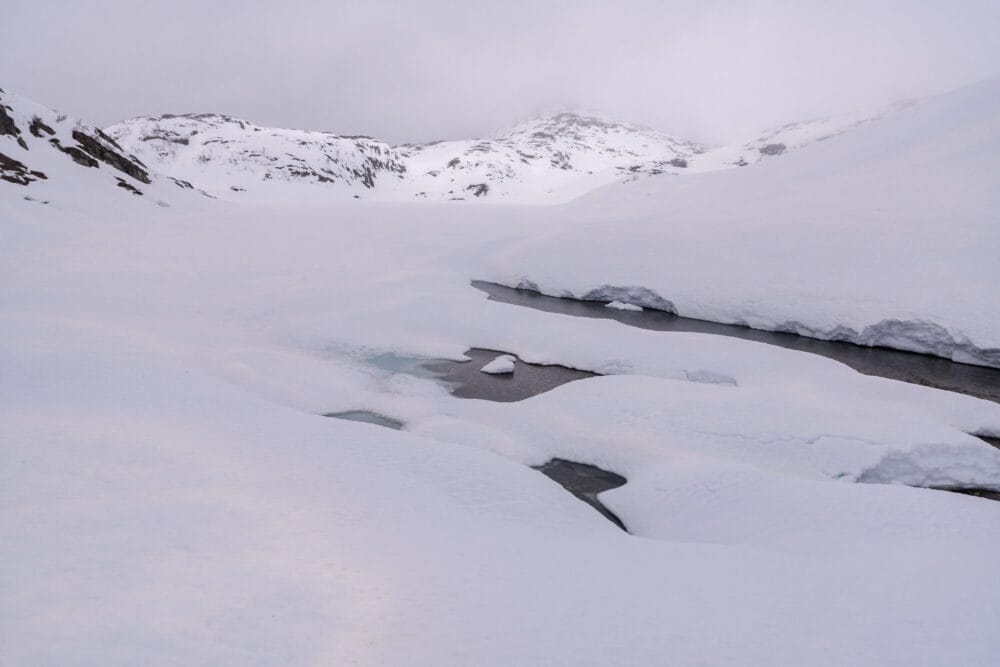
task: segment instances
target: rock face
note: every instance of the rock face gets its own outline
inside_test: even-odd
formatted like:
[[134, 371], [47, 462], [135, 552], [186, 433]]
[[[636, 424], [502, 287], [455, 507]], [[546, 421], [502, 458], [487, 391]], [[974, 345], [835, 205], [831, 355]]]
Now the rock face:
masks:
[[152, 183], [148, 168], [99, 129], [91, 127], [13, 94], [0, 90], [0, 180], [19, 186], [31, 186], [36, 183], [49, 180], [54, 172], [64, 172], [68, 163], [90, 170], [107, 170], [110, 178], [101, 179], [110, 185], [119, 187], [126, 192], [142, 195], [142, 187]]

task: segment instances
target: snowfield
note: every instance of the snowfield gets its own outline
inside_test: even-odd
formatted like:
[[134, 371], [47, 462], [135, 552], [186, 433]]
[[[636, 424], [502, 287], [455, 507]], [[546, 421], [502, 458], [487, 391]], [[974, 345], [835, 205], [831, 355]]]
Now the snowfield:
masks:
[[932, 354], [968, 363], [1000, 367], [1000, 261], [1000, 217], [1000, 79], [994, 79], [902, 109], [894, 115], [752, 167], [676, 178], [651, 178], [604, 189], [574, 201], [549, 218], [542, 233], [514, 242], [491, 268], [479, 271], [478, 278], [558, 296], [623, 301], [695, 318]]
[[[573, 318], [490, 301], [468, 283], [475, 277], [612, 301], [771, 328], [793, 321], [822, 335], [897, 321], [894, 343], [931, 347], [924, 321], [944, 329], [933, 352], [990, 363], [1000, 343], [995, 175], [1000, 84], [995, 81], [922, 103], [820, 143], [742, 169], [613, 185], [558, 208], [306, 200], [251, 204], [209, 198], [161, 179], [164, 196], [136, 196], [117, 187], [109, 167], [85, 168], [53, 150], [53, 176], [28, 186], [0, 182], [0, 534], [0, 663], [15, 665], [427, 665], [790, 664], [829, 665], [996, 664], [1000, 659], [1000, 591], [994, 566], [1000, 543], [1000, 503], [925, 487], [1000, 489], [1000, 451], [969, 434], [1000, 436], [1000, 403], [858, 374], [829, 359], [734, 338], [641, 330], [607, 320]], [[460, 359], [470, 347], [502, 351], [528, 363], [555, 364], [602, 373], [513, 404], [462, 399], [414, 368], [420, 359]], [[628, 535], [531, 467], [556, 457], [594, 464], [629, 480], [600, 497], [630, 530]], [[403, 423], [401, 431], [319, 415], [369, 410]], [[14, 138], [4, 135], [0, 153], [13, 152]]]

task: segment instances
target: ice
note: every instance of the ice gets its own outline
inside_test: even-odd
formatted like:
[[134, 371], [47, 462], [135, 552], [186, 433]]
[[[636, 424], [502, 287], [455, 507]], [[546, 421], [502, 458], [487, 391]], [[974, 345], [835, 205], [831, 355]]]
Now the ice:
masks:
[[630, 311], [642, 311], [643, 307], [633, 304], [614, 300], [604, 305], [607, 307], [619, 310]]
[[514, 372], [516, 358], [511, 355], [500, 355], [484, 366], [479, 371], [489, 374], [508, 374]]

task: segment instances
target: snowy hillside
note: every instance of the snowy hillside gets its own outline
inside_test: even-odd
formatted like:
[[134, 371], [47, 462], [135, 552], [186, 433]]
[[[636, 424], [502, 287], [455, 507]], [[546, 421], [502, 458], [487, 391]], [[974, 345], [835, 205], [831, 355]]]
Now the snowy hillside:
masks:
[[456, 199], [485, 198], [520, 202], [554, 203], [567, 200], [601, 186], [625, 179], [638, 173], [682, 173], [694, 157], [704, 150], [702, 146], [639, 126], [607, 120], [596, 116], [559, 113], [520, 123], [510, 131], [490, 139], [440, 142], [432, 144], [401, 146], [400, 150], [407, 158], [416, 197]]
[[329, 133], [259, 127], [242, 119], [210, 114], [134, 118], [109, 127], [106, 132], [143, 159], [167, 173], [196, 182], [218, 196], [241, 198], [285, 196], [287, 189], [274, 184], [315, 184], [323, 187], [318, 192], [334, 196], [386, 200], [469, 200], [555, 203], [639, 173], [680, 173], [704, 147], [638, 126], [570, 113], [559, 113], [527, 121], [494, 138], [394, 146], [366, 137], [347, 137]]
[[116, 191], [122, 195], [145, 196], [164, 205], [181, 190], [194, 190], [192, 185], [181, 180], [161, 177], [104, 132], [17, 95], [0, 90], [0, 180], [20, 187], [25, 199], [48, 203], [52, 200], [62, 202], [103, 196]]
[[173, 175], [183, 175], [214, 194], [223, 196], [255, 189], [265, 182], [306, 183], [327, 186], [342, 194], [360, 192], [402, 177], [407, 170], [396, 150], [384, 143], [367, 137], [346, 137], [324, 132], [263, 128], [243, 120], [217, 114], [169, 115], [137, 118], [106, 128], [109, 134], [146, 161]]
[[[175, 115], [135, 118], [108, 127], [107, 133], [145, 161], [172, 175], [198, 184], [219, 197], [241, 199], [280, 199], [285, 197], [358, 198], [386, 201], [475, 201], [518, 203], [561, 203], [609, 184], [650, 176], [689, 174], [744, 166], [784, 154], [853, 129], [902, 108], [898, 105], [887, 109], [788, 124], [735, 144], [712, 148], [637, 125], [596, 116], [562, 112], [528, 120], [494, 137], [393, 146], [368, 137], [348, 137], [330, 133], [261, 127], [244, 120], [215, 114]], [[319, 188], [288, 188], [299, 185], [315, 185]]]
[[[4, 180], [0, 181], [0, 580], [0, 665], [554, 665], [998, 665], [1000, 648], [996, 554], [1000, 548], [1000, 503], [951, 491], [1000, 494], [1000, 451], [985, 439], [1000, 438], [1000, 403], [856, 372], [829, 358], [728, 336], [652, 330], [490, 301], [469, 282], [480, 278], [572, 297], [669, 310], [702, 318], [894, 346], [998, 366], [1000, 80], [921, 103], [823, 142], [817, 125], [759, 138], [801, 147], [745, 167], [688, 174], [707, 152], [640, 128], [560, 115], [526, 124], [491, 141], [391, 147], [373, 140], [269, 130], [217, 116], [135, 121], [107, 139], [85, 126], [8, 96], [0, 119]], [[524, 400], [467, 399], [427, 364], [464, 368], [481, 383], [517, 384], [528, 370], [572, 374], [568, 384], [535, 387]], [[537, 469], [557, 460], [595, 466], [625, 482], [593, 496], [621, 521], [616, 525]], [[481, 182], [490, 187], [473, 201], [551, 201], [605, 186], [560, 206], [461, 206], [447, 200]], [[210, 199], [153, 172], [154, 167], [196, 178], [227, 198]], [[474, 347], [500, 360], [492, 368], [470, 360]], [[182, 193], [175, 206], [156, 206], [160, 191]], [[37, 191], [52, 197], [52, 206], [24, 199]]]
[[1000, 367], [1000, 217], [1000, 79], [994, 79], [910, 106], [835, 137], [747, 168], [691, 175], [683, 179], [647, 179], [602, 189], [569, 204], [548, 226], [549, 236], [523, 240], [480, 277], [511, 285], [531, 286], [552, 295], [627, 300], [696, 318], [933, 354], [970, 363]]
[[689, 173], [712, 171], [734, 167], [743, 167], [780, 156], [815, 143], [823, 141], [901, 111], [914, 103], [908, 101], [894, 104], [884, 108], [861, 111], [822, 118], [789, 123], [765, 130], [750, 139], [708, 149], [693, 162]]

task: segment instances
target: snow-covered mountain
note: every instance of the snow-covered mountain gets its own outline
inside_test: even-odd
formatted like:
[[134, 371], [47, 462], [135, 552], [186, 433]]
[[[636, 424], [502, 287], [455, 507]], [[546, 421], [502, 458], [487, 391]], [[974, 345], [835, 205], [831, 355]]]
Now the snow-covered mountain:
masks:
[[812, 144], [826, 140], [898, 112], [912, 105], [914, 101], [903, 101], [885, 107], [852, 112], [828, 117], [794, 122], [767, 129], [751, 138], [706, 150], [692, 165], [691, 172], [713, 171], [733, 167], [743, 167], [777, 157]]
[[562, 201], [638, 173], [680, 173], [704, 147], [647, 128], [588, 115], [557, 113], [526, 121], [497, 137], [393, 146], [369, 137], [343, 136], [330, 133], [260, 127], [244, 120], [215, 114], [171, 115], [130, 119], [107, 128], [108, 134], [146, 161], [171, 174], [196, 182], [221, 196], [233, 193], [278, 194], [282, 188], [261, 188], [261, 184], [321, 184], [325, 191], [358, 198], [452, 200]]
[[560, 203], [609, 184], [647, 176], [676, 175], [746, 166], [829, 138], [888, 114], [901, 106], [783, 125], [734, 144], [713, 148], [648, 128], [595, 115], [560, 112], [531, 119], [493, 137], [394, 146], [369, 137], [337, 135], [333, 133], [261, 127], [244, 120], [218, 114], [168, 115], [130, 119], [106, 128], [108, 134], [146, 162], [178, 178], [194, 182], [220, 197], [285, 197], [289, 186], [320, 184], [321, 188], [294, 188], [296, 197], [311, 195], [401, 201], [417, 199], [435, 201], [462, 200], [521, 203]]
[[[13, 94], [0, 92], [0, 178], [19, 185], [35, 184], [28, 196], [44, 198], [48, 178], [69, 168], [97, 169], [96, 179], [138, 196], [164, 183], [226, 199], [332, 198], [395, 201], [474, 201], [520, 203], [561, 203], [613, 183], [660, 175], [672, 176], [740, 167], [776, 157], [866, 124], [904, 106], [789, 124], [727, 146], [709, 147], [641, 126], [590, 114], [559, 112], [528, 120], [490, 138], [395, 145], [366, 136], [345, 136], [327, 132], [262, 127], [234, 117], [215, 114], [167, 115], [129, 119], [101, 130]], [[87, 177], [80, 184], [92, 193], [95, 186]], [[156, 200], [170, 199], [172, 192], [163, 192]]]
[[398, 147], [409, 163], [415, 197], [458, 199], [483, 198], [523, 201], [567, 200], [591, 190], [642, 173], [681, 173], [695, 156], [704, 151], [704, 146], [639, 126], [610, 120], [596, 116], [571, 113], [555, 113], [520, 123], [509, 131], [490, 139], [439, 142]]
[[117, 192], [130, 196], [145, 196], [148, 192], [156, 202], [164, 204], [178, 189], [195, 190], [191, 184], [179, 179], [160, 176], [101, 130], [17, 95], [0, 90], [0, 180], [24, 188], [23, 198], [47, 203], [54, 193], [80, 192], [89, 198], [102, 193]]
[[333, 133], [259, 127], [244, 120], [217, 114], [168, 115], [137, 118], [108, 127], [107, 133], [145, 160], [174, 175], [184, 174], [215, 193], [241, 192], [265, 182], [291, 182], [333, 185], [342, 191], [363, 191], [387, 180], [398, 178], [407, 171], [396, 149], [385, 143], [368, 137], [340, 136]]

